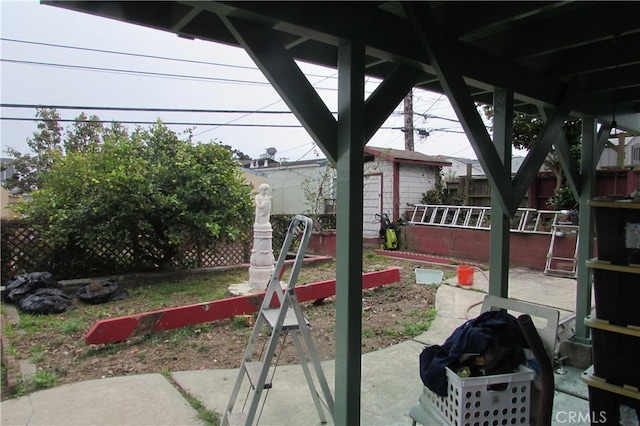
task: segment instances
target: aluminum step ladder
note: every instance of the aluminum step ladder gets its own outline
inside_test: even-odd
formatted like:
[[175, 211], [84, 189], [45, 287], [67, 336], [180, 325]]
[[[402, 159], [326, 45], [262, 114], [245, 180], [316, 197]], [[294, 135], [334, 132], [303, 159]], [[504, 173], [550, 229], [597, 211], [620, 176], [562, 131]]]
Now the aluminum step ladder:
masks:
[[[333, 415], [334, 401], [314, 346], [309, 329], [310, 324], [304, 316], [295, 293], [295, 287], [298, 275], [303, 263], [307, 245], [311, 235], [313, 223], [311, 219], [298, 214], [291, 222], [272, 276], [269, 282], [265, 296], [258, 313], [252, 335], [246, 348], [236, 381], [228, 404], [225, 410], [221, 425], [257, 425], [276, 371], [278, 359], [275, 355], [279, 345], [283, 345], [286, 338], [290, 336], [293, 343], [321, 422], [327, 422], [323, 406]], [[294, 263], [286, 288], [282, 288], [280, 281], [285, 261], [292, 246], [297, 247]], [[260, 353], [256, 353], [256, 345], [260, 334], [264, 333], [265, 326], [272, 332]], [[241, 388], [247, 388], [241, 412], [237, 410], [236, 404]], [[315, 378], [309, 366], [309, 357]]]
[[[544, 271], [544, 275], [574, 278], [577, 276], [577, 260], [579, 240], [578, 230], [580, 226], [569, 224], [558, 223], [554, 220], [551, 230], [551, 238]], [[574, 255], [572, 258], [557, 256], [554, 251], [557, 238], [569, 238], [575, 236], [575, 244]], [[569, 267], [565, 269], [561, 268], [562, 265], [568, 265]]]

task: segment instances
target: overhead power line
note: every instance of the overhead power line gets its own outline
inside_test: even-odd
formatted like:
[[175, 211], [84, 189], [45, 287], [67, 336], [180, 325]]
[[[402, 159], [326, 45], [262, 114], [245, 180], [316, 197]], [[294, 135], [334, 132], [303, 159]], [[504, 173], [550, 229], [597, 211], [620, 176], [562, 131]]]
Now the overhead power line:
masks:
[[15, 39], [0, 37], [0, 40], [8, 42], [42, 46], [92, 52], [102, 53], [143, 58], [163, 60], [204, 65], [227, 67], [239, 69], [256, 70], [258, 69], [254, 66], [246, 66], [213, 62], [195, 60], [182, 58], [176, 58], [146, 54], [134, 53], [118, 51], [103, 49], [74, 46], [32, 41]]
[[[458, 130], [451, 128], [439, 128], [419, 129], [415, 129], [414, 127], [414, 130], [420, 131], [437, 132], [454, 133], [463, 134], [467, 134], [462, 130]], [[380, 129], [393, 130], [399, 130], [403, 132], [405, 132], [408, 130], [404, 127], [380, 127]]]
[[[436, 119], [453, 122], [455, 123], [459, 123], [461, 122], [457, 119], [430, 114], [424, 113], [419, 113], [414, 111], [413, 114], [421, 117], [427, 119]], [[407, 114], [403, 111], [394, 111], [393, 114], [396, 115], [404, 115]]]
[[234, 110], [212, 109], [199, 109], [177, 108], [154, 108], [132, 107], [111, 107], [89, 106], [65, 105], [48, 105], [24, 104], [2, 103], [0, 107], [7, 108], [32, 109], [40, 108], [62, 110], [80, 110], [103, 111], [124, 111], [147, 112], [176, 112], [199, 113], [236, 113], [240, 114], [244, 113], [255, 114], [292, 114], [291, 111], [280, 110], [276, 111], [252, 110]]
[[[65, 45], [41, 42], [8, 38], [0, 37], [1, 41], [50, 47], [93, 52], [118, 55], [144, 58], [170, 61], [203, 65], [215, 66], [249, 70], [254, 71], [260, 71], [256, 66], [246, 66], [234, 64], [228, 64], [216, 62], [204, 61], [182, 58], [177, 58], [154, 55], [119, 51], [103, 49], [75, 46]], [[316, 74], [305, 74], [310, 77], [331, 78], [337, 78], [334, 76], [328, 76]]]
[[[213, 126], [236, 127], [262, 127], [285, 128], [302, 128], [302, 125], [284, 124], [268, 124], [248, 123], [244, 124], [236, 123], [222, 123], [200, 122], [170, 122], [161, 120], [161, 124], [168, 125], [201, 126]], [[49, 119], [35, 118], [13, 117], [0, 117], [0, 120], [13, 121], [36, 121], [51, 122], [74, 123], [78, 121], [74, 119]], [[105, 123], [110, 124], [114, 122], [122, 124], [143, 124], [147, 125], [156, 124], [158, 121], [143, 121], [121, 120], [83, 120], [80, 122], [93, 123]]]
[[[131, 70], [114, 68], [86, 66], [65, 64], [47, 62], [18, 60], [14, 59], [0, 58], [0, 62], [19, 64], [25, 65], [38, 66], [84, 71], [99, 72], [117, 74], [171, 79], [232, 84], [268, 87], [273, 87], [269, 82], [263, 81], [236, 79], [179, 74], [166, 73], [162, 73], [147, 71]], [[337, 91], [337, 88], [331, 87], [321, 87], [316, 84], [312, 86], [317, 90]], [[330, 78], [326, 76], [325, 80]]]
[[44, 62], [19, 60], [0, 58], [2, 62], [28, 65], [45, 66], [57, 68], [81, 70], [133, 75], [138, 75], [150, 77], [170, 78], [190, 80], [210, 82], [218, 82], [234, 84], [242, 84], [262, 86], [266, 86], [271, 87], [270, 83], [258, 81], [221, 78], [167, 73], [162, 73], [146, 71], [119, 69], [115, 68], [97, 67], [64, 64]]
[[[162, 124], [167, 125], [194, 126], [207, 126], [230, 127], [253, 127], [276, 128], [303, 128], [303, 126], [299, 124], [272, 124], [250, 123], [233, 123], [229, 122], [225, 123], [197, 122], [172, 122], [160, 120]], [[57, 122], [66, 123], [74, 123], [78, 121], [74, 119], [48, 119], [36, 118], [14, 117], [0, 117], [0, 120], [9, 121]], [[120, 120], [80, 120], [80, 122], [110, 124], [115, 122], [122, 124], [140, 124], [149, 125], [156, 124], [157, 121]], [[379, 129], [388, 130], [397, 130], [401, 128], [383, 126]], [[439, 131], [444, 129], [434, 129], [434, 131]]]
[[440, 116], [435, 116], [437, 115], [422, 113], [424, 114], [419, 113], [415, 113], [413, 114], [418, 115], [426, 119], [431, 118], [448, 121], [456, 123], [459, 123], [460, 121], [456, 119], [449, 118]]

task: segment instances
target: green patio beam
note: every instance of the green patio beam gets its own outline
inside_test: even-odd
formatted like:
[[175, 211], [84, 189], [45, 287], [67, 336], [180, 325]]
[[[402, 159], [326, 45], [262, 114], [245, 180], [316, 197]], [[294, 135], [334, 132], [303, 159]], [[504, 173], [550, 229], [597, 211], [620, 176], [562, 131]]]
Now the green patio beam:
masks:
[[589, 236], [589, 238], [580, 237], [578, 244], [577, 257], [577, 290], [575, 311], [576, 315], [576, 324], [574, 340], [583, 343], [590, 343], [589, 336], [589, 330], [584, 323], [584, 318], [591, 314], [592, 284], [591, 272], [586, 266], [586, 261], [593, 257], [594, 240], [590, 237], [594, 235], [593, 214], [592, 209], [587, 202], [595, 196], [596, 167], [611, 130], [611, 125], [607, 123], [602, 124], [600, 129], [596, 136], [596, 124], [594, 118], [582, 118], [581, 168], [581, 182], [579, 202], [579, 227], [578, 231], [580, 236]]
[[[563, 169], [569, 186], [576, 200], [579, 200], [581, 188], [579, 163], [577, 163], [573, 158], [570, 149], [570, 145], [568, 140], [564, 134], [558, 141], [553, 144], [560, 163]], [[548, 116], [547, 110], [543, 108], [539, 108], [539, 112], [542, 120], [547, 120]]]
[[331, 112], [298, 66], [293, 58], [280, 41], [273, 30], [228, 17], [220, 14], [220, 18], [253, 60], [271, 84], [330, 161], [335, 164], [337, 155], [337, 126], [336, 121]]
[[561, 135], [557, 143], [554, 143], [555, 151], [566, 177], [567, 182], [576, 200], [580, 199], [580, 193], [582, 186], [580, 172], [578, 166], [571, 153], [569, 142], [565, 135]]
[[336, 335], [334, 424], [347, 426], [360, 424], [361, 390], [362, 281], [363, 189], [363, 174], [365, 135], [365, 108], [364, 97], [365, 65], [365, 46], [359, 42], [341, 42], [338, 55], [338, 107], [337, 140], [337, 203], [340, 207], [337, 212], [336, 297]]
[[594, 151], [594, 155], [595, 161], [594, 167], [596, 167], [598, 162], [601, 157], [604, 150], [608, 142], [609, 137], [612, 127], [610, 123], [603, 123], [598, 133], [598, 137]]
[[398, 105], [415, 85], [425, 76], [425, 73], [412, 68], [397, 66], [378, 86], [366, 101], [366, 110], [365, 125], [366, 131], [365, 144], [370, 140], [388, 118]]
[[401, 3], [416, 36], [420, 44], [425, 51], [444, 90], [474, 150], [491, 186], [492, 190], [496, 192], [496, 199], [502, 206], [505, 211], [509, 211], [513, 203], [513, 186], [511, 182], [511, 176], [504, 170], [502, 162], [497, 152], [460, 71], [461, 67], [456, 58], [451, 52], [449, 40], [444, 36], [437, 23], [430, 5], [426, 2], [410, 2], [406, 1]]
[[588, 343], [589, 332], [583, 321], [590, 312], [591, 308], [591, 278], [590, 273], [585, 263], [593, 254], [593, 239], [588, 237], [593, 235], [593, 215], [588, 202], [595, 192], [595, 173], [597, 160], [594, 155], [597, 141], [596, 134], [596, 124], [594, 118], [582, 118], [581, 166], [581, 182], [580, 195], [578, 199], [579, 209], [579, 223], [578, 234], [581, 238], [579, 239], [577, 253], [577, 271], [576, 304], [575, 311], [576, 315], [575, 334], [573, 339], [582, 343]]
[[[509, 212], [505, 210], [500, 202], [494, 195], [496, 191], [491, 190], [491, 199], [490, 247], [489, 266], [490, 270], [489, 283], [489, 294], [508, 299], [508, 292], [510, 241], [510, 219]], [[496, 150], [503, 164], [504, 170], [511, 174], [512, 142], [513, 114], [513, 92], [501, 89], [494, 91], [493, 141]]]
[[577, 94], [579, 87], [577, 80], [572, 80], [567, 87], [567, 89], [550, 116], [545, 122], [539, 136], [537, 141], [526, 156], [524, 161], [514, 178], [514, 203], [517, 199], [517, 202], [510, 206], [511, 215], [515, 214], [520, 201], [536, 178], [541, 167], [552, 148], [554, 143], [556, 143], [564, 138], [563, 129], [564, 122], [569, 115]]

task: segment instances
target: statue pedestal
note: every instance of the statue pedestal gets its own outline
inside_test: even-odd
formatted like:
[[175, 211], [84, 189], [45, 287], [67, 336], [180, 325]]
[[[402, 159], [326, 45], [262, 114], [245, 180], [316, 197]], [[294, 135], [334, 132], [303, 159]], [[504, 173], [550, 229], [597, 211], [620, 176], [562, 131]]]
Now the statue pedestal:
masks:
[[261, 291], [265, 290], [275, 269], [274, 265], [275, 261], [272, 248], [272, 228], [270, 223], [260, 224], [254, 223], [254, 242], [250, 257], [249, 280], [249, 286], [253, 289]]
[[[235, 296], [245, 296], [255, 294], [264, 293], [266, 289], [255, 289], [249, 286], [249, 283], [245, 281], [245, 282], [237, 284], [233, 284], [228, 287], [228, 292]], [[283, 291], [287, 288], [287, 282], [280, 281], [280, 286]]]
[[244, 283], [231, 285], [228, 290], [235, 295], [240, 295], [260, 293], [265, 291], [275, 270], [275, 261], [272, 246], [272, 237], [273, 231], [270, 223], [254, 223], [254, 241], [250, 256], [249, 281]]

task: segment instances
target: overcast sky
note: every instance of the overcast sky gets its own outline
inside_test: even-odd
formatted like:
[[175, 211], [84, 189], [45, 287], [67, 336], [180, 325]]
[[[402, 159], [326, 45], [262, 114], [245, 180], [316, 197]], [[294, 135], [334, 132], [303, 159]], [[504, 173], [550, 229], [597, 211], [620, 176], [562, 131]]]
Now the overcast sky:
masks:
[[[243, 50], [211, 42], [182, 39], [173, 34], [28, 1], [1, 1], [1, 100], [3, 104], [184, 109], [263, 111], [288, 111], [287, 107]], [[103, 120], [147, 122], [160, 118], [167, 123], [191, 123], [191, 125], [168, 125], [176, 133], [192, 126], [196, 141], [207, 142], [217, 140], [257, 159], [269, 146], [277, 149], [276, 157], [290, 160], [311, 159], [322, 154], [292, 114], [243, 114], [119, 111], [85, 111], [87, 115], [95, 114]], [[426, 154], [476, 158], [446, 98], [440, 95], [423, 91], [414, 91], [414, 112], [442, 118], [415, 118], [413, 126], [430, 131], [428, 138], [415, 137], [416, 150]], [[9, 146], [28, 153], [26, 140], [36, 129], [35, 121], [17, 121], [10, 118], [35, 118], [34, 108], [3, 108], [0, 121], [2, 149]], [[335, 69], [299, 64], [331, 111], [337, 110], [337, 73]], [[402, 104], [367, 145], [404, 149]], [[84, 110], [58, 110], [63, 119], [74, 119]], [[367, 83], [368, 94], [376, 87], [377, 81]], [[251, 127], [251, 125], [264, 124], [277, 127]]]

